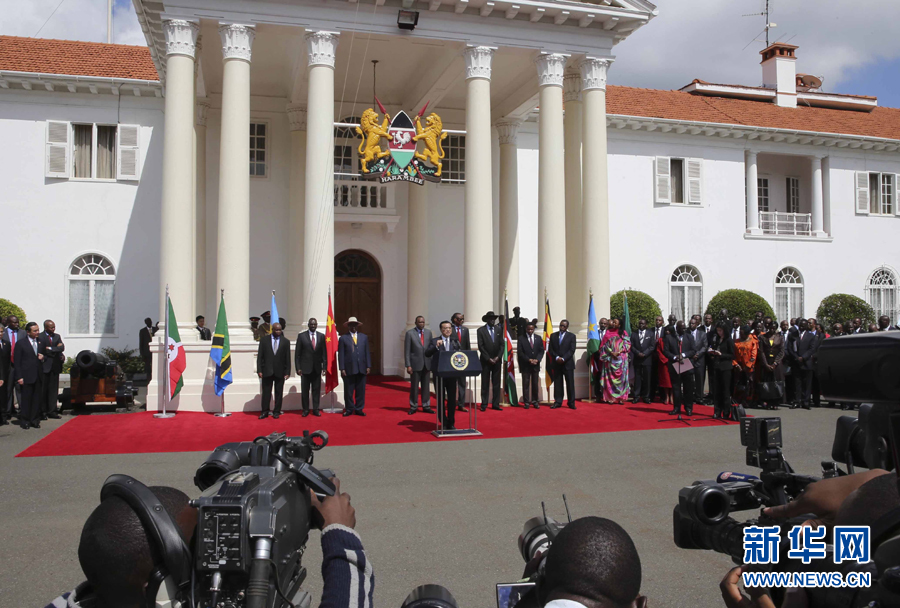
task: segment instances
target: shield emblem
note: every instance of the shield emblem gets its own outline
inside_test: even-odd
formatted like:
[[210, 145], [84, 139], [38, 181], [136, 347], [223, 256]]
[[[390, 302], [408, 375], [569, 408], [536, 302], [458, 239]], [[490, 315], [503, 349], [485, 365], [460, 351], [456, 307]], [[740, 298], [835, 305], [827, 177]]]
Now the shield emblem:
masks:
[[402, 172], [413, 158], [416, 148], [416, 142], [412, 139], [416, 134], [415, 128], [412, 121], [404, 111], [401, 111], [393, 117], [389, 130], [391, 138], [388, 146], [393, 160]]

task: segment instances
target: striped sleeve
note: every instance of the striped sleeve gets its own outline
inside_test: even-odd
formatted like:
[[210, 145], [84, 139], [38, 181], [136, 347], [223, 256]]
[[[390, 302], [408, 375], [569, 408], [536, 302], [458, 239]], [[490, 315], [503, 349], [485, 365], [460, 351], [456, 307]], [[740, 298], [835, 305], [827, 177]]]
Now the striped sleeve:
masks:
[[321, 539], [323, 555], [322, 574], [324, 584], [320, 608], [373, 608], [374, 576], [372, 565], [367, 556], [357, 533], [350, 528], [339, 525], [332, 525], [324, 528]]

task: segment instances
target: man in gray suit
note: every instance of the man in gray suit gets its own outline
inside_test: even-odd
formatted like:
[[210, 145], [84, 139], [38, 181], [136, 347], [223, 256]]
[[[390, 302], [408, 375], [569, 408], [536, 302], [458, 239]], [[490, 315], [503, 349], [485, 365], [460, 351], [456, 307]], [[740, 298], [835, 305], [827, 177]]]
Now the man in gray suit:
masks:
[[[460, 345], [459, 350], [471, 350], [471, 343], [469, 329], [464, 326], [465, 317], [463, 313], [457, 312], [451, 317], [452, 327], [452, 334]], [[458, 385], [457, 410], [463, 412], [468, 411], [464, 404], [466, 403], [466, 377], [461, 377], [457, 379]]]
[[410, 404], [409, 415], [415, 414], [418, 409], [418, 396], [421, 388], [423, 412], [430, 414], [434, 413], [430, 406], [430, 394], [429, 379], [431, 367], [431, 359], [425, 356], [425, 351], [432, 339], [432, 332], [425, 327], [425, 320], [423, 316], [417, 316], [415, 320], [415, 327], [406, 332], [404, 342], [404, 354], [406, 370], [410, 377]]

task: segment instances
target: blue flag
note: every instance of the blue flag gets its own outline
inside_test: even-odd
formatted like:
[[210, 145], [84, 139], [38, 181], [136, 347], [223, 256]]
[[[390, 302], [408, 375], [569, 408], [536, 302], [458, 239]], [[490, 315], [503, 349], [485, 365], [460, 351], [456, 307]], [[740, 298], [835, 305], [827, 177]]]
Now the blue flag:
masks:
[[270, 327], [276, 323], [280, 323], [280, 318], [277, 307], [275, 296], [275, 292], [273, 289], [272, 294], [270, 310]]
[[227, 387], [233, 382], [230, 347], [230, 340], [228, 330], [224, 296], [222, 296], [214, 331], [210, 356], [216, 364], [216, 371], [214, 384], [216, 396], [221, 396]]

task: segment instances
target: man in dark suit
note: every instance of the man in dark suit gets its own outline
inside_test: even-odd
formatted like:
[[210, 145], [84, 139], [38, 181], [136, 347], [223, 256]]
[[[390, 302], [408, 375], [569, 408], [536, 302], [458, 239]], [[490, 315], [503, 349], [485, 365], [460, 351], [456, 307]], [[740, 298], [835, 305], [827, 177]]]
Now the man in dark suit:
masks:
[[692, 357], [691, 361], [694, 367], [694, 390], [692, 403], [702, 403], [704, 395], [703, 391], [704, 387], [706, 367], [706, 354], [708, 350], [708, 340], [706, 331], [700, 323], [700, 319], [699, 315], [695, 315], [690, 321], [689, 327], [692, 339], [694, 343], [695, 353]]
[[[457, 393], [457, 384], [454, 379], [448, 379], [446, 382], [435, 374], [434, 380], [435, 384], [439, 423], [444, 430], [455, 430], [455, 417]], [[440, 325], [441, 335], [437, 338], [433, 338], [424, 353], [426, 357], [431, 357], [431, 367], [435, 372], [438, 368], [439, 352], [444, 351], [451, 352], [461, 350], [460, 345], [455, 336], [455, 329], [449, 321], [443, 321]]]
[[144, 371], [147, 376], [148, 383], [152, 378], [152, 356], [151, 345], [153, 338], [158, 330], [158, 323], [154, 326], [150, 317], [144, 319], [145, 326], [139, 331], [139, 353], [144, 363]]
[[417, 316], [415, 320], [415, 327], [406, 332], [404, 340], [404, 355], [406, 371], [410, 376], [410, 408], [408, 413], [411, 415], [417, 413], [420, 389], [423, 412], [431, 414], [433, 411], [430, 406], [430, 380], [431, 361], [425, 354], [426, 349], [432, 340], [432, 332], [425, 327], [425, 320], [423, 316]]
[[6, 412], [7, 396], [7, 391], [12, 390], [9, 372], [9, 344], [4, 340], [0, 340], [0, 426], [9, 424], [9, 417]]
[[[798, 369], [799, 365], [796, 356], [797, 339], [799, 338], [799, 330], [797, 318], [792, 318], [788, 321], [782, 321], [782, 331], [785, 343], [785, 356], [783, 360], [786, 375], [785, 384], [785, 395], [787, 402], [794, 406], [800, 404], [800, 393], [797, 392], [799, 373]], [[783, 327], [787, 323], [787, 329]]]
[[632, 348], [634, 368], [634, 388], [633, 403], [637, 403], [640, 398], [646, 404], [650, 404], [650, 376], [652, 369], [652, 363], [656, 350], [655, 333], [647, 328], [647, 319], [640, 319], [637, 331], [632, 331]]
[[[706, 368], [708, 386], [710, 390], [705, 395], [701, 395], [703, 403], [712, 404], [715, 393], [714, 387], [715, 375], [715, 370], [711, 366], [713, 362], [712, 356], [708, 354], [708, 347], [707, 353], [704, 357]], [[702, 329], [706, 334], [707, 342], [707, 346], [711, 342], [713, 337], [716, 333], [716, 327], [712, 314], [706, 313], [704, 319]]]
[[682, 406], [688, 416], [692, 415], [693, 401], [693, 385], [694, 373], [693, 369], [687, 370], [679, 374], [675, 364], [691, 360], [695, 353], [695, 348], [691, 334], [686, 329], [683, 321], [677, 321], [674, 332], [669, 330], [664, 340], [664, 355], [669, 360], [668, 365], [669, 373], [672, 385], [674, 408], [669, 415], [680, 415]]
[[18, 318], [14, 315], [9, 315], [6, 320], [6, 327], [3, 332], [3, 340], [7, 343], [6, 356], [2, 363], [6, 368], [6, 376], [11, 382], [12, 386], [8, 387], [6, 399], [0, 406], [5, 408], [6, 416], [10, 420], [14, 412], [14, 404], [17, 403], [21, 408], [22, 398], [22, 391], [21, 386], [13, 381], [15, 364], [15, 348], [18, 342], [27, 339], [26, 330], [20, 329]]
[[50, 319], [44, 321], [44, 331], [38, 336], [39, 346], [39, 351], [43, 356], [41, 375], [41, 420], [60, 417], [57, 411], [57, 403], [59, 388], [59, 378], [65, 358], [65, 347], [59, 335], [55, 333], [55, 323]]
[[501, 330], [496, 326], [497, 315], [492, 311], [488, 311], [482, 319], [486, 324], [477, 330], [477, 337], [478, 349], [482, 365], [481, 384], [481, 411], [485, 411], [487, 407], [489, 391], [493, 383], [492, 409], [502, 411], [500, 406], [502, 355], [502, 350], [504, 341]]
[[344, 325], [350, 331], [339, 338], [339, 366], [344, 383], [345, 403], [343, 416], [357, 415], [364, 416], [366, 377], [371, 370], [371, 356], [366, 335], [357, 330], [362, 325], [355, 317], [351, 317]]
[[296, 371], [301, 377], [302, 411], [302, 417], [308, 417], [310, 410], [310, 392], [312, 397], [313, 416], [320, 416], [320, 402], [321, 380], [327, 369], [327, 360], [326, 337], [322, 332], [317, 332], [317, 319], [311, 317], [308, 321], [308, 330], [298, 334], [295, 347], [295, 365]]
[[[465, 317], [463, 313], [457, 312], [451, 317], [452, 329], [452, 333], [456, 338], [460, 345], [460, 350], [471, 350], [470, 330], [464, 326]], [[456, 402], [458, 411], [465, 412], [469, 411], [465, 408], [466, 399], [466, 384], [467, 378], [461, 377], [456, 380], [458, 387], [458, 396]]]
[[[810, 397], [814, 364], [818, 340], [814, 330], [810, 330], [806, 319], [797, 319], [799, 332], [797, 337], [794, 341], [794, 358], [795, 364], [792, 368], [795, 386], [795, 397], [799, 400], [799, 405], [805, 409], [810, 410]], [[791, 407], [795, 409], [799, 406], [795, 402]]]
[[[657, 353], [652, 353], [651, 358], [652, 362], [651, 367], [651, 377], [650, 382], [651, 386], [650, 395], [651, 400], [656, 399], [659, 395], [659, 357]], [[657, 316], [655, 320], [654, 335], [654, 340], [655, 344], [662, 343], [664, 337], [665, 323], [662, 316]]]
[[281, 324], [276, 322], [272, 327], [272, 332], [270, 336], [263, 336], [259, 342], [257, 361], [257, 373], [262, 380], [261, 403], [261, 413], [258, 419], [264, 419], [270, 415], [269, 408], [274, 384], [274, 409], [273, 418], [278, 419], [281, 414], [284, 382], [290, 377], [291, 369], [290, 340], [284, 336]]
[[548, 364], [552, 363], [554, 390], [554, 403], [550, 409], [557, 409], [561, 407], [563, 399], [563, 384], [565, 381], [565, 392], [568, 399], [568, 407], [576, 410], [574, 388], [576, 339], [574, 334], [568, 332], [569, 324], [568, 320], [563, 319], [559, 324], [559, 330], [551, 334], [547, 350]]
[[44, 357], [39, 351], [38, 337], [39, 331], [37, 323], [29, 322], [25, 327], [26, 338], [17, 340], [13, 358], [15, 362], [14, 371], [15, 382], [21, 387], [21, 394], [19, 418], [21, 428], [25, 429], [34, 428], [40, 428], [40, 386], [42, 363]]
[[212, 341], [212, 333], [210, 329], [205, 326], [205, 317], [201, 315], [196, 317], [196, 325], [195, 329], [199, 332], [199, 339], [202, 341]]
[[539, 336], [535, 336], [535, 323], [530, 321], [526, 324], [524, 334], [519, 336], [517, 342], [517, 356], [522, 377], [523, 396], [522, 400], [524, 409], [528, 409], [530, 405], [537, 409], [539, 408], [539, 381], [540, 363], [544, 354], [543, 343]]

